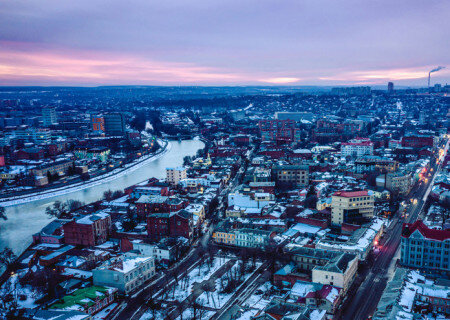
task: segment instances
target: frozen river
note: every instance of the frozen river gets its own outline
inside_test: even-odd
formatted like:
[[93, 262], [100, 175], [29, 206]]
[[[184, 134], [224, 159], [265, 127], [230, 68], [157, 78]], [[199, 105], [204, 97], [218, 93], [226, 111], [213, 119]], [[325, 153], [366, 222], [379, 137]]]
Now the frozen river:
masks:
[[186, 140], [184, 141], [171, 141], [171, 146], [170, 150], [159, 158], [140, 167], [133, 171], [114, 180], [102, 183], [83, 190], [76, 191], [66, 194], [22, 204], [11, 206], [6, 208], [8, 220], [4, 221], [0, 221], [0, 248], [7, 246], [13, 249], [16, 254], [20, 254], [31, 243], [33, 234], [41, 230], [45, 225], [51, 221], [49, 217], [45, 214], [45, 208], [57, 200], [64, 201], [71, 199], [78, 200], [88, 203], [96, 201], [102, 198], [103, 194], [106, 190], [122, 190], [127, 187], [152, 177], [161, 178], [165, 178], [165, 168], [182, 165], [184, 157], [195, 155], [198, 149], [203, 148], [204, 144], [199, 140]]

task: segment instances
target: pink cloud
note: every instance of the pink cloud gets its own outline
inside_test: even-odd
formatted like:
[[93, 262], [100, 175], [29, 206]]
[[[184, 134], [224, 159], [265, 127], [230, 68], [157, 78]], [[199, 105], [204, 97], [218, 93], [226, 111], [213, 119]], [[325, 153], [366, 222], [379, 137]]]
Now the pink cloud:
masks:
[[7, 84], [13, 84], [17, 82], [43, 80], [43, 82], [93, 84], [125, 84], [182, 83], [226, 83], [252, 81], [249, 77], [241, 74], [183, 63], [170, 63], [152, 60], [137, 56], [114, 54], [105, 52], [52, 50], [38, 48], [33, 50], [29, 47], [21, 45], [20, 48], [0, 50], [0, 83]]

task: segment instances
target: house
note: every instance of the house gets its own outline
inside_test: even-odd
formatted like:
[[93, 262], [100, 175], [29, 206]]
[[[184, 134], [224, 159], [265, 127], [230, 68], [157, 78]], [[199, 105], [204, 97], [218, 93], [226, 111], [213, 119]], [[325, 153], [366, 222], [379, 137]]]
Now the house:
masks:
[[337, 310], [342, 298], [342, 289], [331, 285], [326, 285], [319, 283], [309, 282], [298, 280], [293, 286], [289, 294], [290, 299], [292, 299], [297, 303], [301, 305], [319, 309], [320, 310], [325, 310], [328, 315], [332, 317]]
[[153, 257], [143, 256], [130, 253], [126, 253], [122, 255], [111, 259], [105, 262], [99, 267], [92, 271], [94, 285], [99, 286], [105, 286], [117, 288], [120, 293], [128, 294], [129, 293], [140, 288], [144, 283], [155, 275], [155, 258]]

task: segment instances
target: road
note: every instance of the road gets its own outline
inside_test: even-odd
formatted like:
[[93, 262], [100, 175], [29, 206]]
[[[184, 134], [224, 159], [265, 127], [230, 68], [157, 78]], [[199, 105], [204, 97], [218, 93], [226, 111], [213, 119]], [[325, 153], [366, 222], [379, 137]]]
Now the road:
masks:
[[[391, 264], [394, 263], [393, 258], [400, 245], [402, 228], [403, 223], [412, 223], [416, 221], [420, 215], [432, 186], [434, 178], [440, 170], [441, 163], [437, 164], [433, 160], [428, 167], [433, 169], [427, 182], [419, 182], [413, 187], [406, 200], [409, 204], [407, 218], [402, 218], [398, 212], [387, 230], [385, 236], [381, 242], [382, 248], [375, 258], [371, 269], [366, 276], [356, 293], [346, 304], [346, 308], [343, 312], [342, 320], [365, 320], [374, 313], [388, 280], [388, 270]], [[417, 199], [417, 203], [414, 203], [414, 199]]]
[[[139, 292], [124, 300], [121, 305], [114, 314], [111, 314], [107, 319], [139, 319], [145, 310], [145, 302], [149, 300], [151, 297], [155, 298], [155, 294], [167, 285], [171, 281], [173, 281], [173, 274], [180, 275], [197, 264], [206, 248], [209, 248], [209, 242], [211, 241], [211, 237], [216, 226], [216, 223], [212, 222], [206, 233], [198, 240], [196, 244], [192, 245], [186, 257], [169, 270], [171, 271], [166, 273], [147, 285]], [[229, 192], [237, 185], [243, 174], [245, 174], [246, 166], [244, 165], [234, 178], [235, 179], [230, 180], [228, 186], [224, 188], [218, 197], [219, 203], [217, 208], [212, 217], [212, 221], [218, 220], [218, 215], [225, 210], [224, 204], [225, 204]]]
[[251, 277], [244, 282], [236, 291], [233, 295], [216, 314], [211, 317], [210, 320], [219, 320], [232, 319], [232, 315], [236, 312], [235, 307], [241, 304], [246, 301], [255, 290], [264, 283], [270, 279], [270, 273], [266, 270], [270, 262], [264, 262], [254, 273]]

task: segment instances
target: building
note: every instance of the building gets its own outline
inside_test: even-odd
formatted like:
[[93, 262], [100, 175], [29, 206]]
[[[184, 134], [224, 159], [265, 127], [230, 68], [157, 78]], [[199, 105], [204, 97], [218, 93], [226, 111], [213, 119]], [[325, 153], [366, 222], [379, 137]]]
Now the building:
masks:
[[358, 87], [335, 87], [331, 89], [331, 94], [336, 95], [363, 95], [370, 95], [371, 93], [371, 88], [368, 86], [362, 86]]
[[253, 208], [260, 209], [259, 212], [263, 208], [267, 206], [275, 203], [275, 197], [273, 194], [262, 192], [254, 192], [248, 187], [240, 185], [235, 191], [228, 194], [228, 204], [231, 208], [231, 206], [235, 206], [246, 209], [247, 208]]
[[356, 275], [358, 263], [358, 257], [353, 254], [305, 247], [295, 245], [291, 247], [286, 247], [287, 252], [300, 270], [311, 274], [312, 282], [320, 283], [326, 285], [330, 285], [342, 288], [345, 293], [348, 290]]
[[301, 281], [303, 280], [297, 280], [293, 286], [289, 294], [289, 298], [293, 299], [298, 304], [326, 311], [327, 315], [331, 318], [338, 309], [342, 297], [341, 293], [342, 289], [334, 286], [311, 282]]
[[374, 219], [371, 223], [363, 226], [353, 231], [346, 241], [339, 239], [320, 239], [316, 244], [316, 248], [319, 249], [341, 252], [345, 252], [353, 254], [357, 256], [359, 260], [363, 261], [367, 258], [373, 247], [377, 245], [379, 240], [384, 232], [384, 225], [382, 219]]
[[46, 107], [42, 108], [42, 114], [43, 126], [46, 127], [58, 124], [56, 110], [54, 107]]
[[342, 143], [341, 146], [341, 152], [343, 156], [356, 157], [360, 157], [366, 155], [372, 155], [373, 153], [373, 142], [366, 138], [356, 138], [358, 139], [353, 139], [346, 143]]
[[231, 229], [231, 224], [227, 221], [223, 221], [219, 223], [219, 225], [215, 229], [213, 234], [212, 237], [216, 243], [221, 244], [234, 246], [236, 243], [236, 236], [234, 230]]
[[50, 309], [65, 310], [75, 310], [91, 315], [93, 315], [97, 313], [101, 310], [112, 304], [116, 299], [117, 293], [117, 289], [115, 288], [100, 286], [89, 286], [91, 287], [82, 288], [75, 291], [69, 295], [65, 296], [59, 300], [55, 304], [51, 305]]
[[388, 82], [388, 90], [387, 88], [388, 94], [393, 94], [394, 92], [394, 83], [392, 82]]
[[94, 246], [105, 243], [111, 233], [111, 218], [109, 214], [101, 211], [99, 212], [74, 219], [63, 226], [64, 232], [65, 243], [75, 245]]
[[432, 272], [439, 273], [450, 274], [450, 230], [437, 230], [428, 228], [421, 220], [417, 220], [414, 224], [403, 224], [401, 247], [401, 261], [402, 265], [417, 269], [425, 269]]
[[309, 185], [309, 165], [276, 165], [272, 167], [272, 173], [275, 180], [278, 184], [285, 184], [292, 185], [296, 187], [301, 187]]
[[36, 176], [45, 176], [49, 173], [53, 175], [57, 175], [62, 176], [66, 175], [68, 172], [70, 167], [74, 167], [74, 162], [71, 160], [58, 160], [53, 162], [42, 165], [32, 169], [32, 173]]
[[264, 249], [270, 243], [270, 239], [275, 236], [275, 232], [266, 230], [262, 230], [245, 228], [235, 230], [235, 245], [239, 247], [250, 248], [255, 248]]
[[107, 161], [110, 154], [110, 149], [106, 147], [97, 147], [91, 148], [83, 146], [78, 147], [74, 148], [74, 154], [77, 159], [86, 159], [91, 160], [98, 161], [103, 163]]
[[188, 204], [187, 200], [174, 197], [170, 198], [166, 196], [154, 195], [142, 195], [136, 202], [137, 214], [141, 217], [145, 217], [150, 214], [155, 213], [166, 213], [178, 211], [185, 208]]
[[150, 244], [146, 243], [141, 240], [132, 240], [133, 249], [141, 254], [141, 255], [154, 257], [158, 262], [166, 266], [168, 266], [171, 262], [175, 261], [176, 252], [179, 251], [179, 243], [175, 243], [174, 245], [170, 245], [164, 241], [161, 241], [156, 244]]
[[374, 197], [371, 192], [365, 190], [363, 191], [341, 191], [335, 192], [332, 196], [332, 202], [331, 206], [332, 210], [332, 223], [336, 225], [341, 225], [344, 223], [348, 223], [352, 224], [357, 223], [361, 223], [373, 217], [374, 207]]
[[91, 116], [92, 131], [97, 134], [101, 134], [105, 133], [105, 120], [103, 117], [97, 116]]
[[185, 210], [179, 210], [181, 211], [166, 213], [158, 213], [150, 214], [147, 218], [147, 232], [150, 239], [155, 240], [159, 240], [166, 237], [183, 237], [191, 241], [194, 234], [193, 214]]
[[308, 123], [308, 122], [312, 122], [314, 118], [314, 114], [310, 112], [276, 112], [274, 117], [278, 120], [287, 120], [302, 121]]
[[402, 137], [401, 143], [402, 147], [407, 148], [413, 148], [417, 149], [424, 148], [431, 148], [433, 147], [435, 143], [435, 139], [433, 136], [427, 135], [421, 135], [417, 134], [413, 135], [412, 134], [410, 135], [406, 135]]
[[447, 280], [433, 280], [424, 276], [417, 271], [413, 271], [406, 268], [397, 267], [392, 278], [388, 283], [378, 303], [373, 319], [378, 320], [405, 319], [423, 319], [429, 315], [433, 319], [448, 319], [450, 314], [450, 287]]
[[166, 168], [166, 182], [171, 184], [172, 185], [176, 186], [182, 180], [187, 178], [187, 168], [185, 167], [178, 167], [174, 168]]
[[125, 132], [125, 118], [123, 114], [121, 113], [109, 113], [104, 116], [104, 126], [105, 132], [107, 135], [114, 136], [123, 136]]
[[93, 270], [93, 283], [97, 286], [105, 286], [117, 288], [120, 293], [127, 294], [142, 287], [143, 284], [155, 275], [155, 258], [130, 253], [126, 253], [120, 256], [112, 258], [104, 263], [99, 267]]
[[362, 174], [367, 173], [379, 171], [377, 172], [392, 172], [397, 170], [399, 165], [397, 161], [382, 157], [376, 156], [369, 156], [368, 155], [357, 158], [355, 162], [356, 173]]
[[260, 120], [259, 123], [259, 127], [262, 139], [262, 141], [287, 142], [296, 142], [300, 141], [301, 137], [301, 131], [298, 127], [297, 123], [292, 120]]
[[[380, 182], [384, 182], [384, 187], [395, 195], [399, 195], [403, 196], [408, 194], [411, 188], [412, 184], [412, 179], [410, 173], [402, 172], [396, 171], [398, 172], [391, 172], [384, 175], [380, 176], [381, 180]], [[377, 186], [379, 181], [377, 177]], [[383, 185], [378, 185], [381, 186]]]

